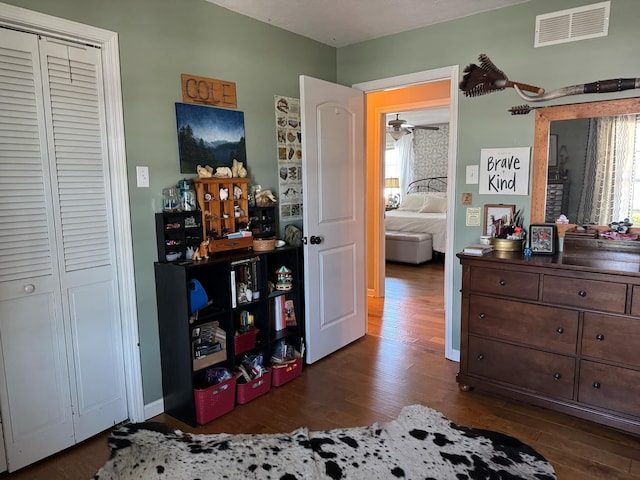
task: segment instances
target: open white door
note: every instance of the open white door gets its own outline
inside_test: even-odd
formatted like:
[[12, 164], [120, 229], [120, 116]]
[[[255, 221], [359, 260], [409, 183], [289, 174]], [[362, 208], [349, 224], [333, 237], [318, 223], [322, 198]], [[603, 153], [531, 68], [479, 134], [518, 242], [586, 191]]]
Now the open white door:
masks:
[[300, 82], [303, 167], [304, 234], [306, 239], [304, 258], [306, 362], [312, 363], [363, 336], [366, 331], [367, 316], [365, 219], [366, 177], [364, 154], [364, 99], [362, 91], [301, 75]]

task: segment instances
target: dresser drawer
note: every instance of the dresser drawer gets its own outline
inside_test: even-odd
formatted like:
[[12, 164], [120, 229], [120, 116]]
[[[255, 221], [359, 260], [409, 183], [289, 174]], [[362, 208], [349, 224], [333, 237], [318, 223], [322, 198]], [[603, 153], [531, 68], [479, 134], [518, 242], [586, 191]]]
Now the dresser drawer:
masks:
[[576, 354], [579, 311], [539, 305], [522, 303], [515, 301], [494, 298], [471, 294], [469, 306], [469, 331], [474, 334], [493, 337], [528, 344], [559, 353], [570, 354]]
[[575, 362], [574, 358], [506, 344], [496, 341], [470, 336], [469, 340], [468, 361], [468, 373], [511, 384], [537, 393], [541, 393], [558, 398], [571, 399], [573, 395], [575, 368]]
[[585, 312], [582, 339], [582, 355], [633, 365], [640, 366], [640, 356], [637, 349], [640, 344], [640, 320], [627, 317], [621, 317]]
[[470, 272], [471, 288], [472, 291], [532, 300], [536, 300], [538, 297], [539, 275], [532, 273], [523, 273], [515, 271], [508, 271], [490, 268], [478, 267], [473, 267]]
[[602, 281], [563, 277], [549, 276], [545, 275], [543, 281], [543, 289], [542, 298], [545, 302], [615, 313], [624, 313], [626, 301], [626, 284], [606, 282]]
[[580, 364], [580, 375], [578, 395], [578, 401], [591, 405], [640, 417], [640, 403], [638, 399], [640, 395], [640, 372], [624, 368], [601, 364], [584, 360]]

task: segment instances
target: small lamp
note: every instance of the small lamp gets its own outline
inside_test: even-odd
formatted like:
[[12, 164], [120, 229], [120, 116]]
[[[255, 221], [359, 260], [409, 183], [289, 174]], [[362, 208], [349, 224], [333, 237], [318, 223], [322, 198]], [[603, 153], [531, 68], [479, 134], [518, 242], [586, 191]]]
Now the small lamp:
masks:
[[395, 177], [391, 177], [389, 178], [385, 178], [385, 185], [384, 183], [385, 188], [399, 188], [399, 178]]
[[[399, 178], [395, 177], [391, 177], [386, 179], [385, 177], [384, 184], [385, 189], [399, 189], [400, 185], [399, 182]], [[390, 192], [388, 196], [387, 202], [388, 206], [394, 207], [399, 205], [400, 201], [400, 195]]]

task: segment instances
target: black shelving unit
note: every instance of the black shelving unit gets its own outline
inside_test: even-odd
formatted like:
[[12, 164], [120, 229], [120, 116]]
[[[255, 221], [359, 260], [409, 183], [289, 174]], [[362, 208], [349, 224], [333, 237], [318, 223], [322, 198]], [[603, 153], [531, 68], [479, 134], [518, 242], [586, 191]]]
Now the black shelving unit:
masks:
[[262, 207], [254, 206], [249, 208], [249, 220], [251, 229], [254, 237], [263, 238], [276, 237], [278, 233], [276, 206], [266, 206]]
[[[168, 212], [156, 213], [155, 217], [158, 260], [159, 262], [176, 261], [185, 261], [187, 248], [197, 248], [203, 240], [202, 217], [202, 211], [185, 211], [183, 212]], [[171, 261], [171, 255], [178, 255], [177, 259]]]
[[[266, 366], [269, 366], [272, 351], [278, 341], [285, 339], [286, 343], [301, 351], [303, 340], [302, 279], [299, 266], [300, 248], [286, 246], [267, 252], [239, 252], [215, 255], [206, 260], [197, 261], [155, 262], [155, 274], [162, 368], [162, 378], [165, 412], [179, 420], [191, 425], [196, 425], [196, 404], [194, 398], [194, 389], [206, 387], [206, 372], [209, 367], [223, 366], [234, 372], [244, 355], [262, 353]], [[216, 324], [224, 341], [224, 353], [214, 352], [208, 361], [207, 356], [196, 358], [194, 352], [195, 329], [207, 327]], [[253, 315], [255, 326], [258, 330], [255, 344], [247, 351], [235, 352], [234, 335], [239, 331], [243, 310]], [[296, 325], [276, 331], [274, 304], [279, 297], [293, 302]], [[194, 312], [190, 304], [190, 287], [195, 279], [202, 286], [208, 297], [208, 306]], [[286, 292], [271, 288], [276, 284], [276, 272], [282, 265], [291, 270], [292, 288]], [[238, 285], [249, 280], [252, 287], [250, 300], [247, 295], [242, 301], [238, 296]]]

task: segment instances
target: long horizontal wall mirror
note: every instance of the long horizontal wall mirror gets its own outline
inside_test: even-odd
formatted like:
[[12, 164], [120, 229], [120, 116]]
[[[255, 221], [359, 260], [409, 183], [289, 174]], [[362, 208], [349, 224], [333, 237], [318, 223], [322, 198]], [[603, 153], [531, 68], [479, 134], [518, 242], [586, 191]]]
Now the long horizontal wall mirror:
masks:
[[631, 218], [635, 227], [640, 227], [640, 98], [625, 99], [546, 107], [536, 109], [532, 174], [531, 223], [553, 223], [560, 214], [567, 215], [570, 224], [588, 224], [604, 226], [611, 222]]

